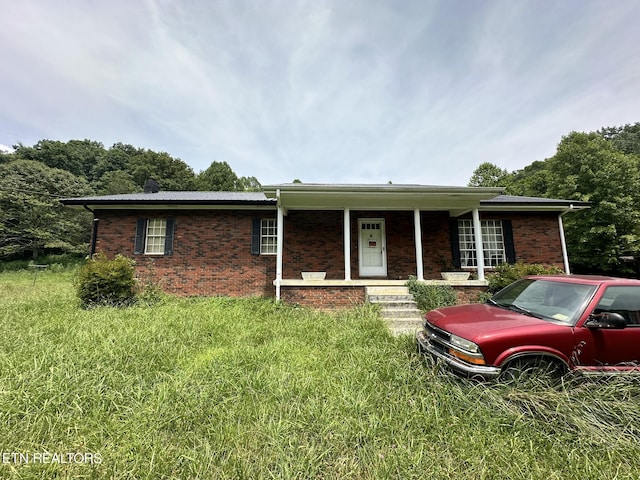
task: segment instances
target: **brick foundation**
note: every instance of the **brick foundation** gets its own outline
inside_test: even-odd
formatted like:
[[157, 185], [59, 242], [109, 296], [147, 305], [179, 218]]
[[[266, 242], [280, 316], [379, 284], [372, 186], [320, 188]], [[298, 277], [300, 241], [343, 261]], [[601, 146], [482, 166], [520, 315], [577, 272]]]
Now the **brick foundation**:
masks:
[[326, 310], [347, 309], [364, 303], [366, 299], [364, 287], [297, 287], [281, 287], [281, 299], [287, 303], [294, 304]]

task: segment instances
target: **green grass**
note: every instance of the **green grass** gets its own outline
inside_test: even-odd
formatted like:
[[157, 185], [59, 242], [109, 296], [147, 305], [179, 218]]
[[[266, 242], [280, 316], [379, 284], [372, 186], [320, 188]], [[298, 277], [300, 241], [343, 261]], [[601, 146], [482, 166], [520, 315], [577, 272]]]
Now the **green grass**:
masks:
[[467, 382], [449, 376], [416, 355], [410, 337], [392, 338], [374, 311], [365, 307], [331, 315], [280, 305], [263, 299], [167, 299], [151, 307], [80, 309], [71, 283], [73, 272], [42, 272], [34, 286], [31, 272], [11, 272], [0, 275], [0, 451], [4, 453], [71, 452], [100, 454], [101, 464], [0, 462], [0, 478], [248, 478], [377, 478], [500, 479], [506, 478], [579, 479], [637, 478], [640, 465], [640, 385], [629, 378], [603, 382], [573, 382], [565, 387], [527, 390]]

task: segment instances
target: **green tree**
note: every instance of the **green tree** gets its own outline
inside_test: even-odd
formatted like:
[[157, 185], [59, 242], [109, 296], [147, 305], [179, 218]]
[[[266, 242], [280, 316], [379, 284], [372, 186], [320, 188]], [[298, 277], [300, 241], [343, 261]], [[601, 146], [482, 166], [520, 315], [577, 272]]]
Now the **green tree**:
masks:
[[198, 185], [200, 190], [209, 191], [234, 191], [243, 190], [240, 185], [240, 181], [238, 177], [227, 162], [213, 161], [207, 169], [201, 172], [198, 176]]
[[165, 152], [156, 152], [149, 150], [140, 150], [130, 159], [127, 171], [133, 179], [135, 184], [141, 189], [144, 185], [145, 181], [150, 178], [154, 178], [158, 183], [162, 190], [182, 190], [189, 191], [197, 189], [196, 177], [194, 171], [186, 163], [179, 159], [175, 159]]
[[545, 197], [548, 193], [550, 180], [548, 166], [546, 161], [534, 161], [533, 163], [525, 167], [521, 170], [515, 172], [511, 175], [508, 187], [508, 193], [514, 195], [540, 197]]
[[467, 186], [474, 187], [494, 187], [505, 186], [509, 179], [510, 175], [508, 171], [497, 166], [489, 162], [484, 162], [474, 171], [470, 180]]
[[623, 153], [640, 155], [640, 121], [632, 125], [627, 124], [627, 125], [620, 127], [606, 127], [597, 132], [607, 140], [611, 141], [616, 148]]
[[238, 183], [238, 189], [242, 191], [250, 191], [255, 192], [262, 191], [262, 186], [256, 177], [253, 176], [249, 177], [240, 177]]
[[91, 172], [95, 164], [99, 162], [106, 152], [102, 144], [98, 142], [84, 139], [86, 140], [71, 140], [67, 143], [51, 140], [41, 140], [31, 147], [18, 144], [15, 151], [16, 158], [36, 161], [40, 162], [49, 167], [65, 170], [76, 176], [80, 176], [92, 180]]
[[142, 189], [136, 185], [135, 181], [129, 173], [123, 170], [106, 171], [98, 180], [91, 183], [97, 195], [108, 195], [132, 193], [142, 191]]
[[639, 256], [640, 252], [640, 171], [637, 157], [623, 153], [598, 133], [574, 133], [564, 136], [558, 147], [557, 153], [546, 162], [550, 180], [547, 192], [548, 197], [592, 201], [592, 208], [574, 215], [565, 216], [567, 241], [570, 246], [573, 262], [587, 269], [604, 272], [615, 272], [621, 270], [620, 256], [625, 255]]
[[91, 216], [88, 212], [64, 208], [58, 200], [62, 197], [68, 197], [91, 194], [91, 189], [85, 179], [63, 170], [48, 167], [39, 162], [27, 160], [17, 160], [0, 165], [0, 258], [24, 255], [29, 252], [34, 259], [42, 252], [49, 249], [67, 252], [82, 252], [89, 239]]
[[91, 181], [98, 181], [105, 173], [115, 171], [128, 171], [130, 161], [135, 155], [139, 153], [140, 150], [128, 144], [116, 143], [106, 151], [104, 155], [93, 165], [89, 179]]
[[620, 260], [620, 256], [640, 257], [640, 147], [640, 123], [618, 127], [607, 127], [597, 132], [585, 133], [574, 132], [562, 138], [555, 155], [542, 161], [536, 161], [522, 169], [508, 174], [491, 164], [482, 164], [476, 171], [469, 184], [483, 186], [493, 185], [494, 179], [498, 185], [506, 187], [507, 194], [581, 200], [592, 202], [591, 209], [566, 215], [564, 221], [568, 248], [574, 271], [620, 274], [629, 273], [629, 268]]

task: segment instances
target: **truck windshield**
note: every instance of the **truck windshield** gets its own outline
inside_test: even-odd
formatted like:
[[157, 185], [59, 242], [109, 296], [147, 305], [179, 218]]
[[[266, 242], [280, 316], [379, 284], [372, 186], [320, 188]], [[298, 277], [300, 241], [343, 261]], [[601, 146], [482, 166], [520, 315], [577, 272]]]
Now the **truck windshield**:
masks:
[[596, 286], [590, 285], [560, 282], [548, 280], [526, 279], [521, 279], [506, 287], [494, 295], [491, 300], [492, 304], [502, 308], [510, 309], [546, 320], [568, 324], [572, 324], [576, 321], [595, 291]]

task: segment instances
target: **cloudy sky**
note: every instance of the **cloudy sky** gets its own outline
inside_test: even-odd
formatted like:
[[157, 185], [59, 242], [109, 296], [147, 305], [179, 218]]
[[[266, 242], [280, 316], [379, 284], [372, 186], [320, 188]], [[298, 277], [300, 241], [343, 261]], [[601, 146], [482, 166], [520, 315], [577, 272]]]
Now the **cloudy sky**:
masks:
[[293, 181], [339, 183], [412, 183], [465, 186], [476, 166], [487, 160], [511, 171], [553, 155], [562, 135], [640, 121], [640, 2], [633, 0], [600, 1], [588, 0], [306, 0], [26, 0], [0, 2], [0, 145], [31, 144], [45, 138], [54, 140], [91, 139], [110, 147], [116, 141], [168, 153], [185, 161], [198, 173], [215, 161], [227, 161], [239, 176], [256, 176], [263, 185]]

